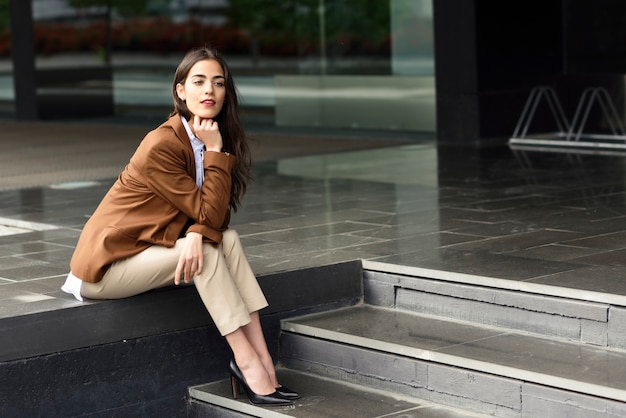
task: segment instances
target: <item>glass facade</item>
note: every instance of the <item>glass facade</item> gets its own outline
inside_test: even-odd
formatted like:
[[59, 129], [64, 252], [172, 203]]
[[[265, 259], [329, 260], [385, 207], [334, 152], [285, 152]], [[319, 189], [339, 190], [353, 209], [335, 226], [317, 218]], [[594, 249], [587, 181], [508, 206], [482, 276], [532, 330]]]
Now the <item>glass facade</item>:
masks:
[[[168, 112], [171, 108], [170, 83], [175, 67], [185, 51], [195, 46], [210, 45], [221, 51], [228, 59], [240, 92], [246, 115], [256, 122], [288, 127], [317, 127], [435, 132], [435, 107], [432, 8], [432, 0], [47, 0], [32, 0], [32, 8], [37, 71], [43, 74], [38, 81], [37, 92], [53, 101], [78, 85], [102, 96], [106, 77], [88, 76], [89, 71], [102, 75], [101, 69], [110, 72], [115, 113], [132, 110]], [[0, 102], [9, 107], [14, 98], [11, 73], [10, 13], [8, 0], [0, 0]], [[68, 79], [54, 82], [50, 72], [55, 69], [70, 75]]]

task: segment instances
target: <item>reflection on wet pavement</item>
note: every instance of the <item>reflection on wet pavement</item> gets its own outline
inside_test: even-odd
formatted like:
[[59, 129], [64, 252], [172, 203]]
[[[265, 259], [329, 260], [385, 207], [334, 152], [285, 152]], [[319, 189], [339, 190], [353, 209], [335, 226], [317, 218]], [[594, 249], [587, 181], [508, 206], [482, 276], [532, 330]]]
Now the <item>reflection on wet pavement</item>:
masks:
[[[240, 232], [252, 267], [258, 275], [359, 259], [515, 281], [520, 281], [625, 296], [626, 292], [626, 178], [623, 156], [511, 150], [507, 147], [484, 149], [446, 148], [427, 143], [371, 150], [294, 158], [257, 164], [254, 168], [254, 179], [240, 211], [234, 214], [231, 225]], [[0, 247], [0, 317], [70, 306], [77, 303], [58, 290], [67, 273], [69, 260], [82, 226], [114, 179], [86, 184], [82, 187], [46, 187], [0, 192]]]

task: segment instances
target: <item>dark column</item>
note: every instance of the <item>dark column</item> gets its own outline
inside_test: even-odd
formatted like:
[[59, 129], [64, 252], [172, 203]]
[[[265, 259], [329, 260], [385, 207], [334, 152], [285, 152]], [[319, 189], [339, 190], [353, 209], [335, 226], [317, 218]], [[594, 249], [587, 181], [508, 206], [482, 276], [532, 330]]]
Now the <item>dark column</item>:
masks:
[[34, 37], [34, 25], [32, 13], [32, 0], [10, 0], [11, 33], [15, 100], [15, 112], [17, 120], [55, 119], [114, 115], [112, 68], [109, 62], [100, 65], [78, 66], [70, 61], [62, 67], [44, 68], [36, 68]]
[[15, 111], [16, 119], [21, 120], [34, 120], [38, 119], [35, 67], [34, 34], [33, 29], [32, 4], [32, 0], [10, 0], [10, 9], [11, 33], [15, 106]]
[[538, 85], [553, 84], [562, 72], [563, 55], [562, 28], [562, 6], [560, 1], [529, 0], [522, 2], [510, 2], [498, 0], [433, 0], [437, 102], [437, 124], [438, 140], [440, 144], [481, 144], [506, 142], [514, 130], [525, 101], [532, 87]]
[[476, 43], [476, 21], [474, 0], [433, 0], [435, 68], [437, 135], [439, 143], [464, 143], [476, 142], [479, 138], [477, 82]]

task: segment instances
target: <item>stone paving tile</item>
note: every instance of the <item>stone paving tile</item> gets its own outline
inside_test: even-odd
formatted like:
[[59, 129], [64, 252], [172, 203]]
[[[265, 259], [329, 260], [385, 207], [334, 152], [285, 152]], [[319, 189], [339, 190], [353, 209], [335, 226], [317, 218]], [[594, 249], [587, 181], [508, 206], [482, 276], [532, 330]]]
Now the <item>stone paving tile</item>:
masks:
[[[233, 214], [232, 226], [239, 231], [254, 270], [258, 275], [359, 259], [363, 259], [506, 279], [584, 288], [593, 286], [582, 275], [596, 268], [623, 265], [626, 224], [624, 156], [583, 155], [569, 160], [559, 153], [530, 152], [523, 157], [507, 148], [462, 153], [439, 149], [433, 144], [420, 144], [373, 150], [290, 158], [256, 163], [253, 170], [254, 179], [239, 212]], [[71, 298], [58, 290], [68, 270], [69, 260], [82, 227], [114, 179], [85, 183], [83, 187], [45, 187], [0, 191], [0, 227], [9, 233], [0, 234], [0, 316], [23, 315], [31, 310], [58, 309], [72, 305]], [[616, 281], [616, 292], [623, 293], [621, 276], [601, 276], [603, 291], [611, 292], [611, 277]], [[19, 228], [18, 233], [11, 233], [10, 228]]]

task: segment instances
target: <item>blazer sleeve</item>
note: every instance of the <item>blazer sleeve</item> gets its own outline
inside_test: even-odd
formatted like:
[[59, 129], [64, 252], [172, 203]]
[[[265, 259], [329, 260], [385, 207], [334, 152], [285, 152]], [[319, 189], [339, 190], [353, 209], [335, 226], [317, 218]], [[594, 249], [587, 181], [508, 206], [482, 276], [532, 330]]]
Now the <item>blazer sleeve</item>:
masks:
[[[216, 229], [223, 232], [228, 226], [230, 219], [230, 212], [229, 208], [232, 183], [232, 169], [236, 161], [236, 157], [232, 155], [219, 152], [204, 152], [204, 181], [201, 190], [202, 200], [205, 210], [200, 213], [215, 213], [219, 212], [224, 214], [218, 227], [216, 228], [204, 222], [202, 217], [195, 218], [196, 224], [190, 226], [187, 232], [196, 232], [201, 234], [206, 237], [210, 237], [211, 229]], [[221, 199], [210, 197], [215, 195], [217, 193]]]
[[[234, 156], [216, 152], [206, 152], [204, 158], [204, 167], [205, 179], [200, 191], [190, 173], [189, 165], [194, 161], [188, 159], [187, 152], [178, 140], [162, 139], [153, 142], [151, 148], [147, 154], [144, 167], [147, 185], [154, 193], [190, 218], [194, 220], [198, 226], [194, 226], [193, 232], [198, 232], [208, 238], [214, 239], [216, 231], [223, 231], [229, 216], [230, 191], [232, 184], [231, 171], [235, 161]], [[193, 158], [192, 150], [189, 158]]]

